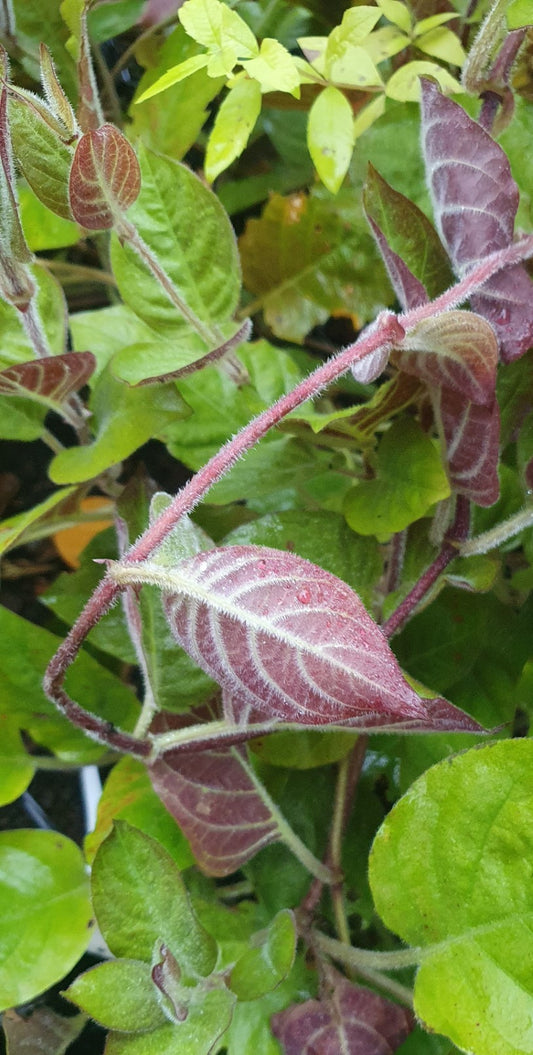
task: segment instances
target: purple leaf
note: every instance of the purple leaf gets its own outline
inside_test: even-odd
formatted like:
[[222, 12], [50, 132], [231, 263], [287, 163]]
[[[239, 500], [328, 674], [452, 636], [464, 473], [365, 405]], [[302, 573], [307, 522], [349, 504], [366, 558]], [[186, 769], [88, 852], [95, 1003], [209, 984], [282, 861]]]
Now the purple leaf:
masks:
[[[199, 867], [210, 876], [226, 876], [236, 871], [262, 848], [280, 837], [277, 823], [262, 800], [240, 760], [246, 757], [244, 747], [217, 746], [189, 754], [168, 752], [150, 767], [149, 772], [154, 789], [165, 806], [177, 822], [189, 841]], [[164, 729], [183, 727], [191, 721], [190, 715], [180, 719], [173, 715], [159, 715], [153, 728], [160, 732]]]
[[498, 462], [499, 458], [500, 416], [496, 399], [491, 406], [480, 406], [467, 401], [458, 393], [446, 388], [432, 390], [435, 415], [440, 424], [445, 443], [448, 475], [453, 490], [464, 495], [479, 506], [489, 506], [495, 503], [499, 496]]
[[450, 311], [423, 321], [407, 333], [400, 349], [393, 354], [393, 360], [401, 370], [418, 377], [430, 384], [449, 387], [461, 393], [465, 399], [478, 404], [492, 404], [494, 397], [498, 356], [498, 345], [492, 328], [481, 316], [465, 311]]
[[[504, 151], [478, 123], [471, 119], [459, 105], [440, 93], [434, 82], [422, 80], [422, 101], [423, 144], [427, 177], [432, 196], [436, 223], [457, 271], [463, 275], [488, 254], [505, 248], [512, 243], [519, 193]], [[521, 356], [533, 342], [533, 287], [523, 265], [516, 265], [494, 276], [471, 301], [472, 308], [486, 317], [493, 326], [501, 346], [503, 360], [508, 361]]]
[[384, 235], [372, 218], [368, 217], [369, 223], [386, 267], [392, 285], [398, 299], [404, 310], [414, 309], [428, 302], [428, 297], [425, 289], [421, 282], [415, 277], [400, 256], [391, 249]]
[[338, 1055], [342, 1052], [351, 1055], [392, 1055], [408, 1036], [414, 1027], [414, 1019], [411, 1012], [394, 1004], [370, 990], [351, 983], [331, 968], [329, 972], [334, 986], [329, 996], [321, 1000], [310, 1000], [273, 1015], [271, 1021], [272, 1031], [282, 1046], [285, 1055]]
[[73, 392], [79, 390], [87, 381], [94, 371], [96, 364], [95, 356], [90, 352], [71, 352], [52, 357], [20, 363], [0, 371], [0, 394], [26, 397], [29, 391], [49, 403], [60, 404]]
[[421, 699], [407, 683], [385, 637], [354, 592], [340, 579], [294, 554], [256, 546], [215, 548], [198, 554], [165, 573], [164, 608], [175, 638], [194, 660], [221, 685], [226, 695], [233, 697], [235, 722], [246, 727], [250, 714], [305, 725], [341, 724], [364, 729], [401, 729], [420, 732], [444, 728], [480, 732], [478, 724], [444, 700]]
[[72, 163], [69, 180], [69, 202], [73, 216], [82, 227], [91, 230], [101, 230], [111, 228], [116, 218], [136, 200], [140, 191], [141, 182], [140, 167], [134, 150], [121, 132], [109, 123], [93, 131], [87, 132], [78, 142]]

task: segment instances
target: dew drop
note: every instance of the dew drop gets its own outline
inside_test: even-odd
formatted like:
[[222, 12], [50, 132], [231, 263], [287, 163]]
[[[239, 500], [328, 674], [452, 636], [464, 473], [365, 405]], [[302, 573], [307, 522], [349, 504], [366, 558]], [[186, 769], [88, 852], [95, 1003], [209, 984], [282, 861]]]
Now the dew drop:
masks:
[[305, 604], [309, 604], [311, 600], [311, 593], [310, 588], [304, 587], [297, 594], [297, 598], [300, 603]]

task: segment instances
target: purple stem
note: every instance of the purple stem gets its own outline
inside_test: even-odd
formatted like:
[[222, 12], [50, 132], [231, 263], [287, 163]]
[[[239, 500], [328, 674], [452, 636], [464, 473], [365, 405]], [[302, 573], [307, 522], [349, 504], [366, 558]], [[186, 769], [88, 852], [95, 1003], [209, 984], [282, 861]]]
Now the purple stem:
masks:
[[[459, 305], [496, 273], [533, 255], [533, 236], [529, 235], [503, 250], [493, 253], [461, 280], [433, 302], [418, 307], [397, 317], [387, 311], [381, 315], [368, 333], [317, 369], [290, 392], [248, 424], [242, 431], [226, 443], [177, 495], [169, 506], [132, 547], [124, 559], [125, 564], [146, 560], [164, 540], [179, 520], [197, 505], [212, 485], [226, 473], [239, 458], [293, 410], [307, 400], [314, 397], [327, 385], [341, 376], [356, 362], [382, 347], [400, 345], [407, 331], [423, 319], [432, 317]], [[74, 660], [87, 634], [113, 604], [122, 588], [106, 576], [96, 589], [66, 638], [52, 659], [46, 671], [43, 684], [46, 694], [71, 721], [90, 735], [116, 749], [145, 757], [151, 752], [151, 743], [117, 730], [110, 724], [85, 711], [68, 696], [63, 687], [66, 670]], [[445, 546], [434, 565], [430, 568], [387, 622], [389, 636], [402, 624], [456, 552], [454, 546]]]
[[454, 521], [436, 558], [426, 570], [409, 593], [382, 626], [382, 630], [386, 637], [390, 638], [400, 630], [411, 617], [418, 605], [450, 562], [458, 555], [457, 543], [464, 541], [468, 535], [470, 524], [470, 508], [468, 500], [460, 494], [456, 501], [456, 511]]

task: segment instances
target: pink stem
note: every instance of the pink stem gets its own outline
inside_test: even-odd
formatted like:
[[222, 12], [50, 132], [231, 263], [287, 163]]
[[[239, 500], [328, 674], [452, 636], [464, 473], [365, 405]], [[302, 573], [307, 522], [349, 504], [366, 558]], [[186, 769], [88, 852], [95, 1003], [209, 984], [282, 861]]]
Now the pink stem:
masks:
[[[176, 496], [171, 504], [132, 547], [124, 559], [125, 564], [146, 560], [164, 540], [179, 520], [194, 508], [213, 484], [225, 474], [239, 458], [293, 410], [307, 400], [314, 397], [327, 385], [341, 376], [355, 363], [383, 346], [399, 346], [408, 330], [424, 319], [435, 316], [460, 304], [497, 272], [533, 255], [533, 236], [526, 236], [516, 243], [487, 257], [459, 282], [435, 300], [397, 317], [390, 313], [383, 313], [372, 327], [355, 342], [316, 370], [290, 392], [248, 424], [239, 434], [228, 441]], [[112, 605], [122, 588], [106, 577], [93, 594], [76, 622], [48, 666], [43, 683], [46, 694], [73, 723], [97, 739], [119, 750], [143, 756], [150, 754], [151, 742], [120, 732], [108, 723], [85, 711], [69, 697], [62, 687], [66, 671], [74, 660], [87, 634]], [[387, 636], [391, 635], [406, 619], [456, 552], [453, 546], [445, 544], [440, 555], [385, 625]]]

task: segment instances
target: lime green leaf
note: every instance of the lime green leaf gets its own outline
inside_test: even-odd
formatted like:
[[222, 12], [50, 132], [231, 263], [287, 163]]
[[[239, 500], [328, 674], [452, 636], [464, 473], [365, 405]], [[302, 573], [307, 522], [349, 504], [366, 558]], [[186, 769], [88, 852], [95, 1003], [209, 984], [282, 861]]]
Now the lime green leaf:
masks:
[[532, 25], [533, 23], [533, 4], [532, 0], [511, 0], [507, 7], [506, 16], [508, 29], [513, 30]]
[[381, 17], [382, 13], [378, 7], [361, 5], [347, 9], [343, 16], [341, 24], [330, 33], [327, 45], [328, 60], [332, 60], [335, 56], [341, 54], [345, 44], [358, 45], [365, 41]]
[[80, 228], [70, 220], [63, 218], [45, 206], [29, 187], [22, 186], [19, 191], [20, 207], [20, 216], [24, 233], [30, 249], [36, 252], [46, 250], [62, 248], [76, 244], [80, 237]]
[[416, 47], [424, 52], [452, 65], [461, 67], [466, 58], [466, 54], [459, 39], [455, 33], [446, 27], [438, 27], [416, 38]]
[[[141, 104], [176, 84], [186, 79], [196, 72], [206, 67], [208, 63], [209, 56], [205, 54], [191, 56], [178, 64], [172, 67], [165, 73], [151, 84], [134, 102]], [[167, 99], [163, 105], [168, 105]]]
[[415, 33], [418, 35], [428, 32], [458, 17], [457, 13], [453, 12], [443, 12], [423, 19], [417, 22], [415, 28]]
[[[148, 90], [170, 69], [192, 57], [198, 57], [199, 46], [187, 36], [182, 26], [178, 25], [165, 39], [157, 55], [157, 62], [146, 70], [140, 81], [130, 110], [132, 138], [140, 137], [147, 148], [180, 161], [196, 141], [199, 133], [208, 116], [208, 104], [223, 87], [224, 78], [216, 79], [209, 77], [206, 68], [207, 56], [202, 55], [205, 65], [187, 78], [186, 82], [181, 81], [168, 88], [163, 106], [158, 99], [150, 100]], [[181, 116], [178, 122], [175, 117], [177, 112]], [[141, 97], [147, 100], [140, 102]]]
[[27, 789], [34, 775], [35, 768], [30, 756], [26, 752], [17, 723], [9, 714], [0, 714], [0, 807], [17, 799]]
[[308, 131], [308, 145], [311, 156], [322, 182], [334, 195], [339, 190], [350, 163], [354, 143], [352, 110], [346, 97], [335, 87], [329, 86], [317, 98], [313, 104], [309, 114]]
[[355, 740], [355, 732], [343, 731], [308, 729], [273, 733], [268, 736], [251, 741], [249, 746], [257, 756], [270, 765], [293, 769], [312, 769], [339, 761], [353, 748]]
[[461, 92], [461, 84], [442, 67], [434, 63], [423, 61], [412, 61], [401, 67], [391, 76], [386, 85], [386, 93], [389, 98], [404, 102], [411, 101], [420, 101], [420, 77], [427, 76], [435, 79], [444, 93], [449, 94], [456, 92]]
[[244, 151], [261, 109], [261, 88], [257, 80], [242, 79], [237, 81], [224, 100], [219, 110], [208, 142], [205, 160], [205, 170], [207, 179], [211, 182], [235, 160]]
[[52, 53], [63, 87], [72, 99], [76, 98], [77, 83], [75, 65], [65, 46], [68, 38], [68, 32], [61, 16], [57, 0], [43, 0], [37, 4], [29, 3], [25, 0], [13, 0], [12, 4], [16, 23], [17, 39], [22, 50], [22, 63], [35, 81], [39, 82], [39, 46], [41, 41], [45, 41]]
[[415, 1012], [432, 1031], [447, 1034], [461, 1049], [491, 1055], [517, 1055], [529, 1050], [533, 1009], [533, 987], [530, 965], [530, 936], [533, 923], [533, 896], [525, 863], [533, 853], [533, 742], [529, 740], [504, 740], [446, 760], [425, 773], [391, 811], [375, 839], [370, 859], [370, 881], [376, 907], [386, 925], [408, 943], [420, 946], [418, 955], [420, 966], [415, 985]]
[[241, 17], [219, 0], [188, 0], [180, 9], [180, 20], [188, 35], [207, 48], [209, 53], [208, 72], [212, 77], [229, 76], [237, 61], [257, 55], [258, 45], [254, 35]]
[[167, 427], [174, 423], [184, 412], [184, 406], [173, 384], [160, 385], [155, 389], [133, 388], [115, 379], [109, 369], [96, 386], [91, 405], [98, 431], [95, 441], [90, 445], [65, 449], [54, 458], [49, 468], [49, 475], [54, 482], [62, 484], [84, 481], [97, 476], [108, 467], [118, 463], [150, 439], [163, 436]]
[[400, 531], [427, 513], [431, 506], [449, 495], [450, 489], [436, 446], [414, 421], [403, 418], [393, 424], [382, 440], [378, 452], [377, 479], [361, 481], [345, 498], [345, 515], [348, 523], [352, 529], [364, 535], [376, 535], [379, 541], [384, 541], [394, 532]]
[[155, 941], [160, 940], [167, 945], [185, 972], [192, 977], [208, 975], [213, 969], [216, 958], [215, 943], [199, 923], [191, 907], [181, 875], [167, 851], [153, 839], [122, 821], [116, 821], [112, 832], [100, 847], [93, 863], [92, 878], [93, 905], [102, 932], [114, 956], [130, 956], [150, 962]]
[[[68, 722], [46, 698], [42, 688], [42, 678], [47, 665], [59, 646], [60, 639], [46, 630], [33, 624], [0, 606], [0, 664], [3, 676], [2, 691], [2, 705], [4, 712], [12, 715], [36, 743], [51, 750], [60, 758], [80, 764], [90, 763], [99, 760], [103, 749]], [[127, 729], [132, 727], [138, 714], [138, 705], [132, 692], [117, 678], [102, 667], [88, 653], [82, 652], [67, 676], [67, 690], [77, 699], [82, 699], [89, 710]], [[24, 655], [24, 664], [19, 660]]]
[[374, 317], [375, 313], [390, 297], [387, 279], [362, 213], [359, 196], [346, 187], [334, 198], [320, 186], [307, 194], [299, 193], [285, 197], [273, 194], [260, 219], [250, 219], [240, 242], [245, 286], [257, 298], [253, 303], [253, 311], [263, 309], [267, 322], [278, 337], [301, 341], [313, 326], [325, 322], [331, 314], [352, 315], [357, 328]]
[[66, 517], [69, 523], [65, 524], [61, 517], [60, 507], [74, 492], [74, 488], [65, 488], [55, 492], [42, 502], [19, 514], [0, 522], [0, 555], [16, 545], [21, 545], [24, 541], [41, 537], [45, 537], [58, 529], [58, 521], [63, 526], [71, 526], [72, 520]]
[[377, 96], [366, 106], [358, 113], [353, 122], [353, 136], [355, 142], [371, 125], [383, 115], [385, 111], [386, 101], [384, 93], [382, 93]]
[[231, 1020], [235, 998], [227, 989], [215, 989], [196, 995], [198, 990], [192, 990], [185, 1020], [167, 1024], [149, 1033], [136, 1036], [127, 1036], [114, 1032], [109, 1034], [106, 1044], [106, 1055], [208, 1055], [217, 1050], [217, 1042], [225, 1032]]
[[372, 60], [377, 64], [390, 58], [411, 45], [411, 38], [407, 36], [396, 26], [392, 25], [388, 25], [375, 30], [370, 36], [365, 43], [365, 50]]
[[391, 22], [399, 27], [405, 33], [409, 33], [411, 29], [411, 15], [409, 10], [406, 5], [398, 0], [377, 0], [378, 5], [381, 9], [385, 17]]
[[291, 970], [294, 960], [296, 948], [296, 934], [293, 913], [289, 910], [283, 910], [275, 916], [267, 930], [252, 937], [251, 946], [236, 963], [229, 977], [229, 986], [239, 1000], [254, 1000], [263, 996], [275, 989]]
[[3, 922], [0, 937], [0, 1010], [28, 1001], [59, 980], [72, 968], [86, 949], [90, 934], [91, 909], [83, 856], [75, 844], [57, 832], [23, 830], [0, 833], [0, 910]]
[[300, 79], [298, 70], [293, 58], [286, 48], [276, 39], [267, 38], [262, 41], [258, 55], [244, 64], [247, 74], [258, 81], [263, 92], [276, 91], [287, 92], [299, 98], [299, 89]]
[[0, 396], [0, 438], [8, 440], [30, 441], [39, 439], [43, 432], [46, 408], [30, 399], [15, 397]]
[[[220, 324], [230, 319], [237, 305], [240, 289], [239, 265], [234, 235], [227, 215], [213, 193], [187, 167], [141, 149], [142, 188], [138, 199], [129, 211], [128, 216], [172, 280], [181, 297], [204, 324]], [[176, 310], [159, 284], [146, 269], [132, 249], [121, 246], [113, 237], [111, 252], [112, 265], [122, 297], [136, 314], [168, 339], [186, 335], [193, 348], [205, 351], [205, 347], [189, 324]]]
[[107, 0], [106, 4], [91, 10], [88, 16], [89, 35], [95, 43], [101, 43], [119, 35], [137, 24], [143, 8], [143, 0]]
[[14, 153], [19, 167], [27, 182], [39, 200], [54, 213], [67, 220], [72, 220], [68, 196], [68, 180], [73, 151], [62, 142], [59, 136], [45, 120], [37, 107], [30, 101], [13, 98], [10, 103], [9, 113], [11, 134]]
[[153, 1030], [165, 1023], [165, 1016], [158, 1001], [156, 989], [151, 978], [150, 964], [129, 958], [103, 963], [78, 976], [63, 994], [105, 1028], [133, 1033]]
[[99, 847], [111, 831], [114, 820], [123, 820], [155, 839], [166, 849], [180, 869], [188, 868], [194, 861], [186, 840], [177, 825], [154, 792], [145, 767], [135, 759], [124, 757], [116, 764], [108, 775], [99, 804], [95, 830], [87, 835], [85, 842], [85, 851], [88, 862], [92, 863]]
[[341, 85], [360, 89], [381, 86], [383, 82], [379, 73], [368, 51], [364, 47], [345, 43], [340, 56], [329, 59], [326, 53], [325, 74], [327, 79]]

